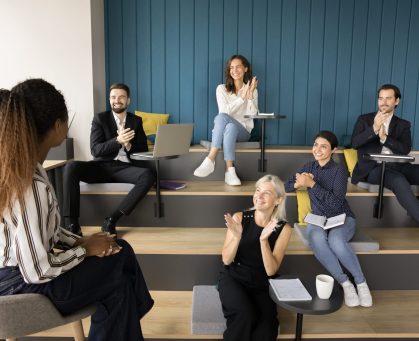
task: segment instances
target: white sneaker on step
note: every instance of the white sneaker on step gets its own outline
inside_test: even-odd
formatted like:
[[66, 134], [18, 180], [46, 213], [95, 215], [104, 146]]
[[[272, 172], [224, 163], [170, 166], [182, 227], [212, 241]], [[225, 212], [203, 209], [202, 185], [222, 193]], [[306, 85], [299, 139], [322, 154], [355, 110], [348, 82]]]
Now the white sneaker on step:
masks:
[[341, 284], [344, 292], [344, 300], [345, 304], [349, 307], [353, 307], [358, 306], [360, 304], [358, 295], [354, 286], [349, 280], [348, 280]]
[[364, 282], [357, 285], [358, 297], [359, 297], [360, 305], [364, 307], [371, 307], [373, 303], [372, 302], [372, 297], [368, 286], [366, 282]]
[[194, 175], [198, 177], [206, 177], [212, 173], [214, 171], [215, 167], [215, 162], [210, 159], [207, 157], [206, 157], [198, 168], [194, 171]]
[[226, 173], [225, 171], [225, 182], [227, 185], [234, 186], [239, 186], [241, 185], [241, 181], [240, 180], [236, 174], [235, 169], [235, 167], [229, 167], [227, 171]]

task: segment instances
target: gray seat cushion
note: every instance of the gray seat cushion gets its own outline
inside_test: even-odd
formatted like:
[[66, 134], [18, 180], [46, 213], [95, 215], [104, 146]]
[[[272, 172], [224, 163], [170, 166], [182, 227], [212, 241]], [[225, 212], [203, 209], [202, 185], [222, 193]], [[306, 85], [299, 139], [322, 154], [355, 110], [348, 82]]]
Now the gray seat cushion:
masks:
[[88, 306], [71, 315], [62, 316], [47, 297], [39, 294], [17, 294], [19, 295], [0, 296], [0, 338], [5, 338], [20, 337], [31, 334], [76, 321], [91, 315], [95, 312], [95, 306]]
[[[236, 142], [236, 149], [259, 149], [260, 147], [260, 142], [258, 141], [249, 141], [247, 142]], [[211, 141], [203, 140], [200, 141], [200, 145], [201, 145], [207, 149], [210, 149], [211, 145]]]
[[90, 184], [82, 182], [80, 182], [80, 192], [82, 193], [95, 192], [127, 192], [131, 190], [134, 186], [133, 184], [125, 183], [96, 183]]
[[[351, 245], [355, 252], [373, 252], [379, 250], [379, 243], [364, 233], [361, 228], [357, 228], [355, 234], [350, 242], [350, 246]], [[295, 223], [294, 228], [300, 238], [305, 245], [309, 247], [308, 237], [307, 232], [306, 226]]]
[[193, 287], [192, 306], [192, 334], [207, 335], [222, 335], [226, 327], [226, 322], [223, 314], [219, 295], [215, 285], [201, 285]]
[[[215, 285], [199, 285], [193, 287], [192, 308], [192, 334], [203, 335], [222, 335], [226, 328], [226, 321], [224, 317], [218, 291]], [[278, 335], [280, 331], [280, 327], [278, 327]]]

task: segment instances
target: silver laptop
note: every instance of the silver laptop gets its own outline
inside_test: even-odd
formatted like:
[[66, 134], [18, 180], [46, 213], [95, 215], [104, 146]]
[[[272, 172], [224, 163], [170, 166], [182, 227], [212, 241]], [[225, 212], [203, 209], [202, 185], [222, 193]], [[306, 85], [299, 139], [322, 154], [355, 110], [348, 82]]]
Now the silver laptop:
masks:
[[160, 124], [157, 129], [155, 143], [153, 151], [149, 152], [134, 153], [130, 155], [133, 159], [140, 158], [157, 158], [180, 155], [188, 153], [192, 138], [193, 124]]

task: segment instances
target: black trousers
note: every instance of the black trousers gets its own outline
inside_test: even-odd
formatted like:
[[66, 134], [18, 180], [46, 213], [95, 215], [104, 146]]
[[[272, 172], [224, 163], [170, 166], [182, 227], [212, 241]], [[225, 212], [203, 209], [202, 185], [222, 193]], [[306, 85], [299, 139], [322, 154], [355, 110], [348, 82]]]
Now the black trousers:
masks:
[[[413, 185], [419, 185], [419, 164], [414, 164], [392, 163], [387, 163], [386, 165], [384, 186], [392, 191], [397, 198], [400, 204], [415, 221], [419, 223], [419, 203], [410, 186]], [[377, 165], [368, 175], [367, 181], [374, 184], [380, 184], [381, 169], [381, 165]]]
[[130, 163], [114, 160], [109, 161], [73, 161], [67, 164], [64, 169], [64, 193], [63, 216], [77, 218], [80, 216], [80, 187], [79, 182], [94, 183], [118, 182], [123, 183], [131, 183], [135, 185], [121, 203], [117, 209], [128, 216], [138, 203], [147, 193], [155, 181], [155, 175], [150, 169], [139, 167]]
[[277, 340], [279, 322], [277, 318], [277, 307], [270, 297], [268, 289], [259, 289], [251, 288], [245, 285], [231, 276], [227, 268], [221, 272], [218, 287], [221, 302], [224, 315], [227, 321], [227, 328], [223, 334], [224, 340], [233, 341], [272, 341]]
[[[70, 314], [90, 304], [96, 304], [97, 309], [91, 318], [91, 325], [89, 333], [89, 341], [113, 341], [117, 340], [132, 341], [143, 340], [141, 328], [139, 320], [151, 309], [154, 303], [150, 295], [134, 252], [130, 245], [125, 240], [117, 240], [118, 244], [122, 246], [122, 250], [117, 254], [107, 257], [88, 257], [79, 265], [49, 282], [41, 284], [28, 284], [24, 282], [18, 268], [8, 271], [0, 271], [0, 281], [3, 286], [3, 290], [0, 294], [6, 295], [28, 293], [38, 293], [47, 296], [63, 315]], [[4, 287], [8, 284], [9, 288]]]

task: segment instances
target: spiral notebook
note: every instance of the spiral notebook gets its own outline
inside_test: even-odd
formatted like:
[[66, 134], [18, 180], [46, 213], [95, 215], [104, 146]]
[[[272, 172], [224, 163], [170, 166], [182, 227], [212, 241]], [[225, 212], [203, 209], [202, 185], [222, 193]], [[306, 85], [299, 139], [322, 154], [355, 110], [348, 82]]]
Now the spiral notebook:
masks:
[[312, 297], [302, 283], [299, 278], [294, 279], [269, 279], [270, 286], [271, 286], [276, 296], [279, 301], [307, 301], [312, 300]]

